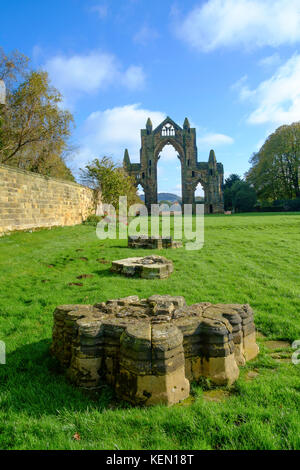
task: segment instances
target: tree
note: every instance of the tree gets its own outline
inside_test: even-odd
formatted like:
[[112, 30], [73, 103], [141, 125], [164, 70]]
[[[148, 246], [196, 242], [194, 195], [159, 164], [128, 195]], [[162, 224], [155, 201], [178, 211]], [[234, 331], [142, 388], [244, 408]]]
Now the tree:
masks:
[[247, 182], [243, 181], [236, 181], [233, 185], [231, 189], [232, 193], [232, 201], [233, 209], [237, 212], [248, 212], [254, 209], [257, 199], [256, 192]]
[[29, 60], [26, 56], [22, 54], [17, 51], [14, 51], [9, 55], [4, 52], [3, 48], [0, 47], [0, 77], [5, 83], [7, 89], [11, 89], [17, 81], [25, 77], [28, 66]]
[[235, 174], [230, 174], [229, 177], [226, 178], [225, 181], [224, 187], [225, 189], [230, 188], [232, 187], [234, 183], [239, 182], [241, 181], [241, 177], [239, 175]]
[[133, 177], [128, 175], [122, 167], [116, 165], [110, 157], [105, 156], [100, 160], [95, 158], [90, 164], [86, 165], [84, 169], [80, 169], [81, 177], [81, 181], [94, 189], [100, 190], [103, 203], [112, 204], [116, 209], [118, 206], [120, 196], [127, 196], [127, 200], [128, 206], [137, 203], [141, 203], [141, 201], [137, 194], [137, 189], [135, 186], [135, 181]]
[[272, 201], [280, 199], [291, 199], [296, 197], [300, 197], [299, 175], [300, 157], [300, 121], [289, 125], [283, 125], [267, 138], [260, 150], [252, 155], [250, 162], [252, 166], [246, 175], [246, 179], [255, 189], [260, 198], [268, 201]]
[[228, 178], [225, 179], [225, 183], [223, 188], [224, 194], [224, 208], [227, 212], [227, 210], [232, 210], [233, 208], [233, 193], [232, 189], [233, 185], [237, 182], [241, 182], [241, 179], [239, 175], [235, 174], [231, 174]]
[[232, 174], [225, 180], [224, 189], [224, 206], [225, 210], [233, 210], [241, 212], [246, 212], [251, 211], [256, 203], [257, 199], [255, 190], [246, 182], [242, 180], [240, 176], [236, 174]]
[[6, 164], [52, 176], [75, 180], [70, 171], [66, 166], [63, 160], [63, 154], [68, 146], [67, 142], [70, 135], [70, 127], [73, 122], [73, 117], [69, 112], [60, 108], [62, 96], [55, 88], [50, 86], [48, 74], [42, 71], [29, 71], [28, 66], [28, 58], [16, 52], [7, 57], [0, 49], [0, 78], [5, 80], [7, 88], [7, 105], [1, 108], [1, 117], [2, 123], [0, 139], [1, 143], [0, 154], [0, 162]]

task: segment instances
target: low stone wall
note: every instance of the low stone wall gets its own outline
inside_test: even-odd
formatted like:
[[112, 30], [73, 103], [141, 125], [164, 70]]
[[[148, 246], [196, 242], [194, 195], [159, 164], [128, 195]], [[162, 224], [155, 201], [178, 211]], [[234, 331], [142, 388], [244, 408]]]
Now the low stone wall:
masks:
[[74, 225], [79, 224], [83, 221], [91, 214], [96, 214], [98, 204], [95, 199], [95, 192], [91, 189], [76, 183], [61, 180], [3, 165], [0, 165], [0, 236], [10, 231], [31, 229], [58, 226]]
[[128, 236], [128, 248], [151, 249], [175, 248], [182, 248], [182, 242], [173, 240], [172, 237], [163, 238], [160, 236], [155, 236], [149, 237], [145, 235], [140, 236]]

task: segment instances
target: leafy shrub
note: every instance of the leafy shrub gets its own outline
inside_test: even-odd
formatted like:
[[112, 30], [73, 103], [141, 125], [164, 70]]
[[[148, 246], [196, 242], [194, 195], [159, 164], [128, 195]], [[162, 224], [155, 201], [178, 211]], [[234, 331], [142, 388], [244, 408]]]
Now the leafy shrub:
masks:
[[82, 223], [85, 225], [97, 226], [97, 225], [102, 219], [102, 217], [100, 216], [95, 215], [91, 215], [87, 217], [87, 219]]

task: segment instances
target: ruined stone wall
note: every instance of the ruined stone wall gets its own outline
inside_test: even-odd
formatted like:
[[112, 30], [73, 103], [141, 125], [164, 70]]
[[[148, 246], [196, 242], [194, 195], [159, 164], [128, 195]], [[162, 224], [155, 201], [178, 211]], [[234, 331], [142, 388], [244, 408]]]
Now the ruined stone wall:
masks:
[[31, 229], [55, 226], [62, 226], [79, 224], [83, 221], [91, 214], [95, 214], [96, 210], [95, 195], [93, 190], [79, 184], [48, 177], [34, 173], [3, 165], [0, 165], [0, 236], [10, 231]]
[[190, 389], [190, 381], [197, 381], [202, 377], [207, 377], [217, 385], [232, 385], [239, 377], [239, 367], [257, 356], [259, 349], [256, 343], [256, 335], [252, 309], [249, 305], [229, 304], [214, 304], [203, 302], [188, 306], [183, 296], [153, 295], [147, 299], [140, 299], [136, 295], [118, 299], [113, 299], [93, 305], [66, 305], [57, 307], [54, 313], [53, 340], [51, 350], [73, 383], [83, 388], [96, 389], [106, 383], [114, 387], [117, 395], [121, 398], [138, 405], [151, 405], [160, 403], [171, 405], [188, 398]]
[[224, 213], [223, 186], [224, 169], [222, 164], [217, 162], [215, 154], [211, 149], [208, 162], [198, 162], [196, 140], [196, 128], [191, 128], [187, 117], [185, 120], [182, 128], [168, 116], [158, 127], [153, 130], [152, 123], [149, 117], [146, 125], [146, 129], [141, 129], [141, 140], [140, 163], [131, 163], [129, 154], [127, 149], [125, 150], [123, 164], [127, 172], [134, 177], [137, 185], [140, 184], [144, 190], [145, 194], [145, 204], [150, 212], [152, 204], [157, 204], [157, 164], [160, 157], [160, 153], [165, 145], [172, 145], [177, 152], [181, 163], [182, 199], [182, 204], [191, 204], [195, 205], [195, 191], [199, 182], [202, 186], [205, 196], [204, 208], [206, 213]]

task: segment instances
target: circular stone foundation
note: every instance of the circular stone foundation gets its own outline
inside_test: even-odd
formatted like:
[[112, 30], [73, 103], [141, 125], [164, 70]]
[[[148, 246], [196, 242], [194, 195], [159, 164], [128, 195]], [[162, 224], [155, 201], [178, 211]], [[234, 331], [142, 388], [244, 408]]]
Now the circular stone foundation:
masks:
[[118, 396], [134, 404], [150, 405], [160, 403], [171, 405], [187, 398], [189, 394], [190, 381], [197, 381], [201, 377], [209, 377], [212, 382], [221, 385], [230, 385], [238, 378], [240, 365], [253, 358], [258, 354], [252, 310], [249, 305], [199, 303], [188, 306], [182, 296], [154, 295], [145, 300], [135, 296], [108, 301], [93, 305], [68, 305], [57, 307], [54, 313], [53, 339], [51, 352], [58, 360], [72, 382], [79, 386], [87, 388], [96, 388], [105, 383], [112, 385]]
[[112, 262], [111, 271], [130, 277], [135, 276], [140, 277], [146, 279], [161, 279], [168, 278], [173, 271], [173, 265], [172, 261], [164, 257], [156, 255], [152, 255], [144, 257], [136, 257], [123, 259]]

